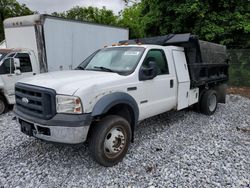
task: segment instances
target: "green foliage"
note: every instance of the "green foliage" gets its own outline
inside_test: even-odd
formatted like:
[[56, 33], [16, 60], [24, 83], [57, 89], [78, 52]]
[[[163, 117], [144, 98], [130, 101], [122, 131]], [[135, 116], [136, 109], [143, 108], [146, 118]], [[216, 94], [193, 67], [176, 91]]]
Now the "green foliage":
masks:
[[59, 13], [54, 12], [52, 15], [66, 18], [79, 20], [84, 21], [88, 21], [92, 22], [105, 24], [112, 25], [117, 25], [117, 16], [114, 15], [113, 11], [109, 10], [108, 10], [104, 7], [101, 9], [100, 9], [93, 7], [81, 7], [77, 6], [65, 12]]
[[171, 33], [183, 33], [188, 32], [199, 35], [200, 38], [204, 40], [215, 42], [230, 46], [250, 47], [250, 20], [249, 1], [235, 0], [210, 0], [206, 1], [196, 0], [188, 0], [182, 1], [170, 0], [166, 1], [156, 0], [142, 0], [141, 3], [142, 8], [141, 13], [143, 28], [145, 28], [145, 33], [149, 36], [161, 35]]
[[4, 41], [4, 34], [3, 23], [4, 19], [6, 19], [10, 17], [20, 16], [25, 15], [29, 15], [35, 13], [29, 9], [26, 5], [22, 4], [20, 4], [15, 0], [0, 0], [0, 43], [3, 39]]
[[230, 60], [229, 75], [230, 75], [229, 84], [233, 86], [245, 86], [250, 87], [250, 49], [230, 49], [232, 50], [228, 50], [228, 52]]
[[123, 10], [120, 16], [118, 23], [121, 27], [125, 27], [129, 28], [131, 38], [144, 37], [145, 35], [144, 29], [141, 20], [142, 20], [141, 13], [141, 4], [134, 4], [134, 5]]

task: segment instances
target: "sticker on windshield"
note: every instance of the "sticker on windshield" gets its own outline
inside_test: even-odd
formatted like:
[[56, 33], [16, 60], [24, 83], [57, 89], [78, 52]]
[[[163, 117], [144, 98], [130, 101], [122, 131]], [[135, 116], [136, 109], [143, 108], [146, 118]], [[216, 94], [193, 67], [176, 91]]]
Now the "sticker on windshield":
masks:
[[139, 55], [140, 52], [138, 51], [127, 51], [123, 54], [126, 55]]

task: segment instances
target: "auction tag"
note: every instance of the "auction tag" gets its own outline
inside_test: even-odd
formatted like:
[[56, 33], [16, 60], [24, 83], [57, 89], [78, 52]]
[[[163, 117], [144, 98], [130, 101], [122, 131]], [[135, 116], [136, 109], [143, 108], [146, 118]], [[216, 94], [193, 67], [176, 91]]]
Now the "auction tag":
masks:
[[140, 52], [138, 51], [127, 51], [123, 54], [126, 55], [139, 55]]

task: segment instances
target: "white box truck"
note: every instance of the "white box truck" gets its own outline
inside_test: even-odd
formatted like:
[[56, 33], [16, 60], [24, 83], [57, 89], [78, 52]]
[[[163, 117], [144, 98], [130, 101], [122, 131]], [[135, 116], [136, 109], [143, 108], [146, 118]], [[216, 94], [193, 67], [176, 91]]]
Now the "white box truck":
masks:
[[7, 106], [15, 103], [14, 92], [14, 84], [22, 78], [38, 74], [52, 71], [67, 70], [73, 69], [94, 51], [101, 48], [106, 45], [114, 43], [120, 40], [127, 40], [129, 35], [128, 29], [117, 27], [66, 19], [55, 17], [48, 15], [32, 15], [20, 17], [10, 18], [4, 21], [5, 41], [8, 49], [0, 49], [0, 115], [4, 112]]

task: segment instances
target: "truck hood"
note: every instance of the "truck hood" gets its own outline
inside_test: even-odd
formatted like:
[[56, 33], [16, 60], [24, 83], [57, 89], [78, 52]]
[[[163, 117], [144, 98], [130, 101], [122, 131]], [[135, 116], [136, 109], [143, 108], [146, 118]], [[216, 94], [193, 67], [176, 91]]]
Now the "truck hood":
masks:
[[101, 84], [106, 82], [110, 82], [117, 81], [121, 79], [124, 79], [124, 76], [122, 76], [116, 73], [107, 72], [95, 71], [73, 70], [71, 71], [61, 71], [55, 72], [45, 73], [35, 76], [27, 78], [25, 78], [19, 81], [21, 83], [38, 86], [53, 89], [59, 94], [73, 95], [79, 88], [85, 86], [83, 87], [87, 88], [91, 86]]

